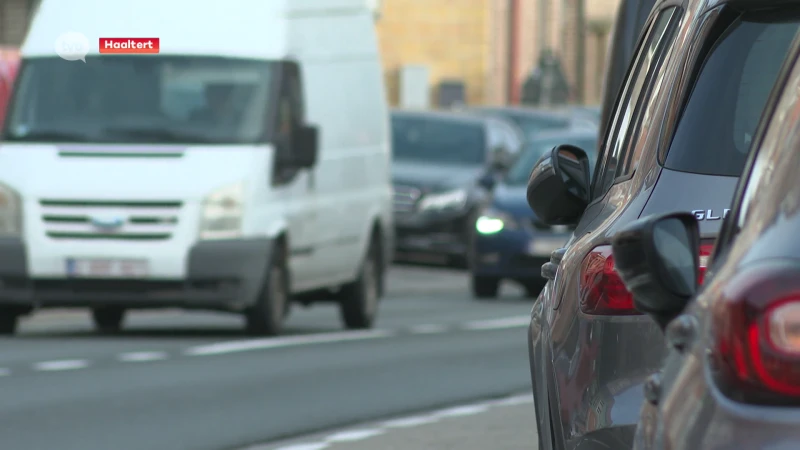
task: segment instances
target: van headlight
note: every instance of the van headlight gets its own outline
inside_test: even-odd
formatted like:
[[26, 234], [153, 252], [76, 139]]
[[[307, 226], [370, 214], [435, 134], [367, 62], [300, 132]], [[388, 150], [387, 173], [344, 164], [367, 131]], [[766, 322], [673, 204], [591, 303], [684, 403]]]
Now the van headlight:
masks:
[[240, 237], [242, 232], [244, 188], [244, 183], [238, 183], [218, 189], [205, 198], [202, 204], [200, 235], [200, 239], [206, 240], [213, 239], [228, 239]]
[[466, 203], [468, 195], [467, 191], [463, 189], [457, 189], [450, 191], [425, 195], [419, 203], [419, 209], [422, 211], [430, 210], [453, 209], [459, 209], [464, 207]]
[[0, 183], [0, 236], [20, 236], [22, 233], [22, 201], [19, 193], [7, 185]]

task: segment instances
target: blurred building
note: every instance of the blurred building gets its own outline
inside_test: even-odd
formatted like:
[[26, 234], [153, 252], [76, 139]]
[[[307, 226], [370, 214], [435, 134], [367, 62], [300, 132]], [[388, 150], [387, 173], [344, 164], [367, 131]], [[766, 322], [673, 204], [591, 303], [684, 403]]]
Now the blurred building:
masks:
[[[560, 61], [569, 85], [572, 101], [591, 104], [599, 101], [608, 36], [620, 0], [382, 0], [380, 17], [376, 23], [379, 36], [391, 104], [407, 104], [409, 99], [427, 96], [429, 105], [436, 106], [445, 89], [451, 97], [463, 89], [463, 102], [470, 104], [495, 104], [518, 103], [522, 84], [535, 68], [541, 54], [549, 49]], [[427, 92], [419, 92], [422, 86], [427, 86]]]

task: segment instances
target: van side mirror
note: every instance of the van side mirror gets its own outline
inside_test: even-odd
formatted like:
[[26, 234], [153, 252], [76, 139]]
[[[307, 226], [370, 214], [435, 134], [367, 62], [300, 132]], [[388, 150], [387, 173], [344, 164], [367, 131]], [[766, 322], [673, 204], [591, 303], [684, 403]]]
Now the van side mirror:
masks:
[[649, 315], [664, 329], [673, 319], [682, 313], [698, 289], [700, 272], [699, 261], [700, 237], [698, 223], [694, 215], [687, 212], [680, 212], [645, 217], [630, 224], [618, 232], [612, 239], [612, 250], [616, 269], [626, 287], [633, 295], [635, 307], [640, 311]]
[[590, 163], [586, 152], [580, 148], [572, 145], [561, 145], [554, 148], [540, 159], [532, 170], [527, 187], [527, 200], [530, 207], [539, 219], [548, 225], [575, 225], [579, 220], [589, 202]]
[[293, 159], [296, 165], [301, 168], [311, 168], [316, 165], [318, 152], [318, 127], [310, 125], [301, 125], [294, 130], [293, 140]]

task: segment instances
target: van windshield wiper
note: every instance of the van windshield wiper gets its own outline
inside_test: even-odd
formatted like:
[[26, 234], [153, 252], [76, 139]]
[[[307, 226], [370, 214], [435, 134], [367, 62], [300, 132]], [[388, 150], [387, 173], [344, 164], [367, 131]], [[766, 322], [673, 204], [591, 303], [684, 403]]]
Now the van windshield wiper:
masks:
[[29, 142], [98, 142], [95, 138], [89, 134], [76, 132], [49, 130], [43, 130], [39, 131], [36, 130], [22, 134], [18, 134], [9, 133], [5, 135], [4, 140], [8, 141]]
[[186, 133], [165, 128], [155, 127], [151, 128], [115, 127], [108, 127], [103, 129], [104, 134], [142, 139], [155, 140], [162, 142], [175, 143], [197, 143], [201, 144], [208, 143], [215, 143], [215, 140], [206, 136], [198, 135], [194, 133]]

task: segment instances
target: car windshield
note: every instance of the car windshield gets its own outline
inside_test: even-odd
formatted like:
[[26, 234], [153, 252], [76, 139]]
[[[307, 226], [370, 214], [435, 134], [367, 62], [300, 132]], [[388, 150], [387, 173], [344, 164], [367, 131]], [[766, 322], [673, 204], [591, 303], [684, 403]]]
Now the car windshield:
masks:
[[485, 128], [479, 123], [468, 123], [458, 120], [454, 120], [431, 117], [416, 117], [400, 115], [393, 115], [392, 120], [393, 159], [397, 161], [417, 161], [433, 163], [468, 165], [475, 165], [484, 164], [486, 157], [486, 143]]
[[271, 80], [271, 63], [266, 61], [205, 57], [137, 56], [95, 57], [85, 63], [65, 64], [61, 58], [34, 58], [24, 61], [19, 76], [17, 92], [10, 109], [4, 139], [15, 141], [52, 142], [219, 143], [251, 143], [263, 137]]
[[566, 144], [574, 145], [586, 151], [589, 157], [591, 169], [593, 169], [595, 161], [595, 151], [597, 144], [597, 138], [583, 137], [564, 136], [562, 137], [551, 137], [535, 139], [526, 144], [522, 153], [515, 163], [508, 172], [506, 179], [506, 184], [511, 185], [523, 185], [527, 184], [531, 171], [539, 159], [545, 154], [553, 148], [559, 145]]
[[792, 40], [797, 32], [800, 22], [766, 23], [745, 16], [731, 25], [707, 59], [698, 77], [674, 136], [664, 164], [666, 168], [679, 171], [722, 176], [740, 176], [761, 114]]

